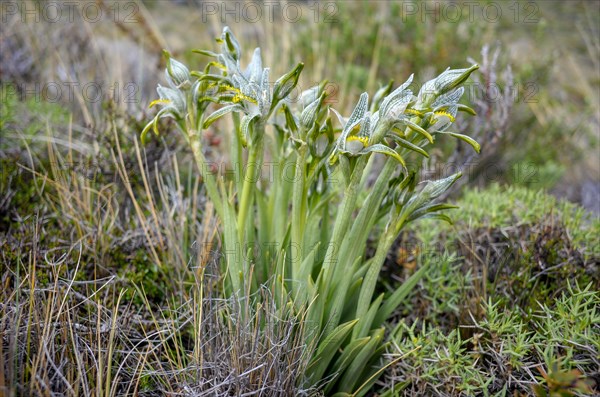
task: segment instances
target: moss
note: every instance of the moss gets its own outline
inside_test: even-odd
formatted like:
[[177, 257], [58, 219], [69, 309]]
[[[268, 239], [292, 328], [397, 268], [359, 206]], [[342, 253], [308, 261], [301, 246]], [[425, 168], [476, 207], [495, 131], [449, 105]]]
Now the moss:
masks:
[[[23, 134], [25, 138], [34, 136], [40, 131], [44, 131], [48, 125], [53, 126], [66, 126], [69, 121], [69, 113], [67, 109], [59, 103], [46, 101], [34, 96], [30, 97], [24, 101], [20, 101], [21, 95], [14, 84], [4, 84], [0, 85], [0, 103], [3, 109], [0, 115], [0, 132], [11, 134], [17, 132]], [[0, 149], [4, 149], [1, 145]]]
[[[456, 203], [461, 207], [452, 214], [454, 222], [452, 226], [439, 222], [416, 223], [398, 242], [400, 249], [415, 248], [422, 253], [417, 259], [430, 264], [431, 269], [421, 287], [415, 291], [411, 307], [427, 321], [452, 328], [460, 323], [470, 323], [470, 317], [481, 315], [480, 305], [489, 298], [505, 307], [518, 307], [525, 316], [539, 308], [539, 304], [550, 304], [574, 281], [584, 285], [591, 283], [600, 289], [600, 255], [598, 248], [599, 222], [576, 205], [560, 201], [546, 194], [521, 188], [502, 188], [494, 184], [488, 190], [470, 190]], [[455, 254], [453, 261], [440, 260], [446, 251]], [[387, 266], [393, 268], [393, 262]]]
[[518, 227], [525, 225], [538, 224], [551, 220], [564, 226], [569, 237], [575, 248], [583, 250], [587, 256], [600, 256], [600, 218], [587, 212], [581, 207], [567, 201], [560, 200], [542, 191], [531, 190], [523, 187], [504, 187], [497, 184], [493, 184], [484, 190], [474, 189], [466, 190], [462, 198], [455, 203], [460, 208], [450, 213], [454, 226], [435, 221], [424, 221], [413, 227], [422, 241], [428, 241], [442, 234], [446, 235], [462, 229], [476, 229], [480, 227], [495, 228]]
[[39, 208], [41, 201], [37, 191], [37, 187], [33, 175], [28, 171], [18, 166], [16, 161], [11, 158], [2, 158], [0, 161], [0, 189], [3, 193], [3, 198], [0, 202], [0, 231], [6, 231], [14, 223], [18, 224], [30, 215], [35, 214]]
[[118, 274], [119, 278], [125, 281], [123, 285], [126, 289], [124, 297], [126, 300], [133, 303], [137, 306], [143, 306], [145, 302], [143, 297], [138, 292], [138, 288], [142, 291], [147, 299], [152, 303], [159, 305], [164, 302], [168, 295], [169, 284], [167, 281], [169, 276], [153, 262], [145, 248], [141, 248], [131, 252], [127, 252], [124, 250], [115, 250], [111, 252], [109, 262]]
[[[598, 245], [599, 221], [576, 206], [543, 193], [520, 188], [504, 188], [494, 185], [484, 190], [469, 190], [457, 203], [461, 207], [452, 214], [454, 225], [428, 221], [415, 224], [401, 236], [395, 251], [388, 260], [387, 279], [407, 277], [397, 268], [414, 268], [420, 262], [429, 264], [429, 271], [398, 315], [406, 324], [397, 326], [395, 342], [403, 354], [420, 346], [420, 350], [401, 362], [388, 372], [388, 382], [405, 387], [399, 395], [430, 394], [472, 395], [486, 389], [490, 395], [502, 395], [507, 392], [532, 393], [530, 371], [534, 375], [542, 375], [535, 367], [552, 371], [552, 364], [560, 360], [562, 367], [553, 372], [555, 377], [577, 373], [591, 384], [600, 384], [599, 375], [596, 369], [599, 345], [593, 341], [598, 315], [600, 280]], [[540, 387], [548, 389], [550, 380], [537, 376]]]
[[14, 88], [3, 84], [0, 87], [0, 103], [2, 107], [2, 112], [0, 112], [0, 131], [4, 132], [10, 128], [15, 119], [15, 109], [18, 103], [17, 99], [15, 94], [12, 94]]
[[[592, 394], [600, 384], [600, 374], [597, 369], [599, 348], [595, 327], [600, 320], [597, 302], [600, 301], [600, 294], [589, 285], [585, 288], [575, 284], [559, 296], [553, 306], [541, 304], [530, 319], [524, 319], [518, 309], [505, 307], [489, 302], [484, 304], [485, 318], [471, 326], [475, 331], [471, 337], [463, 338], [459, 329], [445, 331], [426, 322], [401, 323], [392, 331], [395, 354], [402, 355], [403, 359], [396, 362], [386, 371], [385, 380], [387, 390], [381, 395], [491, 395], [495, 396], [531, 394], [533, 384], [539, 390], [561, 386], [564, 390], [577, 389], [579, 393], [570, 395]], [[569, 382], [557, 384], [552, 382], [567, 378]]]

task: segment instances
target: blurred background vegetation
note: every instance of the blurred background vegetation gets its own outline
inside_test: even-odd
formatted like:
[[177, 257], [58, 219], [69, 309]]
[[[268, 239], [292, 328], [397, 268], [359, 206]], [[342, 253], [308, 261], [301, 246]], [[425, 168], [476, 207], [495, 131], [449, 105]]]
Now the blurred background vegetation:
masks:
[[[482, 68], [466, 87], [466, 102], [474, 103], [479, 116], [457, 124], [481, 142], [482, 156], [473, 157], [459, 143], [443, 148], [425, 169], [435, 177], [463, 168], [465, 192], [449, 198], [461, 205], [455, 226], [435, 225], [405, 232], [390, 258], [381, 287], [401, 281], [419, 261], [435, 260], [438, 265], [397, 318], [405, 318], [394, 330], [400, 351], [411, 351], [420, 336], [435, 343], [386, 373], [381, 388], [398, 383], [406, 393], [470, 394], [487, 388], [490, 392], [525, 391], [536, 381], [570, 390], [582, 372], [599, 383], [598, 348], [588, 335], [599, 332], [592, 309], [578, 301], [598, 303], [600, 243], [600, 1], [299, 1], [289, 2], [139, 1], [85, 0], [70, 8], [60, 2], [19, 0], [0, 3], [2, 26], [0, 37], [0, 232], [3, 306], [1, 324], [11, 362], [1, 365], [0, 384], [14, 385], [47, 378], [59, 385], [68, 383], [36, 361], [24, 371], [15, 357], [34, 357], [22, 335], [43, 346], [55, 336], [71, 347], [77, 339], [59, 327], [40, 329], [25, 324], [33, 317], [62, 319], [65, 314], [36, 308], [34, 302], [62, 302], [79, 324], [98, 325], [113, 318], [130, 318], [117, 336], [90, 330], [87, 341], [97, 352], [82, 358], [57, 348], [44, 356], [50, 362], [95, 363], [116, 360], [120, 379], [138, 379], [128, 390], [107, 384], [107, 393], [158, 388], [180, 393], [189, 382], [185, 368], [185, 352], [193, 343], [179, 319], [191, 318], [202, 297], [193, 286], [196, 269], [210, 258], [196, 243], [214, 239], [216, 226], [184, 142], [175, 134], [163, 134], [141, 149], [136, 139], [153, 112], [147, 105], [154, 99], [157, 80], [164, 84], [162, 48], [195, 70], [207, 61], [190, 50], [212, 48], [224, 25], [229, 25], [246, 48], [261, 46], [265, 65], [270, 65], [277, 77], [302, 60], [305, 64], [301, 90], [327, 78], [330, 105], [346, 115], [362, 91], [372, 92], [392, 80], [399, 84], [414, 72], [419, 85], [448, 67], [459, 68], [476, 61]], [[449, 251], [449, 260], [408, 251], [428, 241]], [[212, 158], [226, 156], [227, 144], [218, 127], [210, 132]], [[585, 307], [580, 334], [566, 334], [572, 309]], [[84, 392], [93, 378], [110, 379], [111, 370], [97, 365], [79, 385]], [[232, 342], [223, 337], [206, 358], [233, 365], [234, 357], [215, 354]], [[545, 320], [553, 316], [560, 331], [548, 336], [552, 325], [535, 316], [541, 305]], [[136, 354], [102, 356], [111, 345]], [[55, 284], [71, 288], [50, 293], [43, 286]], [[413, 380], [413, 368], [421, 368], [427, 375]], [[176, 333], [174, 340], [157, 336], [162, 331]], [[513, 339], [525, 327], [528, 340]], [[506, 353], [502, 341], [519, 347]], [[125, 308], [117, 297], [125, 286]], [[503, 325], [499, 309], [513, 322]], [[145, 364], [137, 367], [132, 357], [143, 357]], [[488, 359], [473, 360], [468, 350]], [[546, 378], [531, 368], [545, 367]], [[60, 15], [53, 14], [53, 4], [59, 4]], [[161, 128], [166, 132], [172, 127], [167, 120]], [[223, 318], [214, 317], [212, 331]], [[556, 374], [571, 374], [551, 382]], [[440, 360], [439, 348], [449, 354]], [[159, 309], [163, 319], [151, 317]], [[572, 291], [570, 280], [580, 284]]]

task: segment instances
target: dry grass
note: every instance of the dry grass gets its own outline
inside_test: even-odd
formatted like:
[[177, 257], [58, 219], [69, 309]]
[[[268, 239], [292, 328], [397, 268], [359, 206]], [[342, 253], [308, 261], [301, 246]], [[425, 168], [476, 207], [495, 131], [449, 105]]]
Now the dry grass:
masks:
[[180, 173], [182, 162], [171, 153], [148, 164], [146, 153], [135, 143], [126, 147], [114, 128], [106, 132], [114, 134], [116, 145], [111, 155], [116, 178], [109, 181], [93, 177], [72, 164], [81, 164], [76, 142], [56, 139], [48, 128], [45, 156], [23, 142], [30, 161], [21, 166], [21, 171], [32, 177], [29, 182], [38, 201], [31, 206], [38, 212], [27, 217], [18, 217], [19, 208], [8, 209], [12, 220], [1, 235], [2, 303], [0, 307], [2, 350], [0, 366], [0, 390], [7, 395], [96, 395], [101, 396], [144, 395], [265, 395], [282, 396], [294, 394], [313, 395], [316, 391], [299, 389], [310, 347], [302, 345], [303, 319], [276, 310], [265, 289], [261, 291], [263, 304], [253, 311], [255, 296], [222, 301], [216, 222], [210, 205], [205, 204], [200, 181], [189, 168]]

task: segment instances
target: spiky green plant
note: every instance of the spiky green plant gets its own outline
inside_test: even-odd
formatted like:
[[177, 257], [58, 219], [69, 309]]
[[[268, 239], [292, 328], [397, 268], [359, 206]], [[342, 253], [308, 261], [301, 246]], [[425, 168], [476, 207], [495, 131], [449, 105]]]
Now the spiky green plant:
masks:
[[[303, 63], [298, 65], [271, 85], [268, 68], [263, 68], [259, 49], [255, 49], [250, 65], [241, 69], [241, 47], [230, 30], [225, 28], [220, 39], [221, 52], [195, 51], [213, 59], [202, 71], [194, 72], [168, 55], [166, 78], [170, 87], [158, 87], [160, 111], [141, 133], [144, 141], [151, 129], [158, 134], [158, 119], [165, 117], [174, 118], [177, 126], [190, 145], [210, 199], [222, 224], [223, 268], [226, 274], [223, 290], [227, 296], [248, 297], [261, 286], [268, 284], [282, 312], [290, 310], [305, 314], [304, 337], [312, 360], [305, 379], [308, 384], [326, 384], [325, 393], [337, 395], [364, 395], [382, 371], [382, 354], [386, 348], [383, 323], [427, 270], [424, 266], [391, 294], [374, 296], [378, 276], [390, 246], [406, 224], [420, 218], [450, 219], [442, 211], [453, 206], [433, 203], [435, 199], [451, 187], [461, 174], [418, 185], [420, 164], [437, 139], [447, 135], [467, 141], [479, 152], [479, 145], [470, 137], [449, 131], [459, 111], [475, 113], [459, 101], [465, 90], [460, 86], [478, 66], [446, 71], [423, 85], [416, 96], [411, 92], [412, 77], [393, 91], [391, 83], [377, 91], [369, 104], [369, 94], [363, 93], [350, 116], [346, 118], [327, 105], [324, 83], [303, 92], [299, 101], [293, 102], [290, 95], [297, 86]], [[201, 132], [231, 112], [234, 124], [230, 140], [233, 181], [227, 181], [223, 175], [211, 172], [204, 150]], [[375, 152], [388, 157], [373, 183], [369, 182]], [[379, 242], [373, 257], [366, 257], [367, 239], [372, 233]], [[260, 178], [266, 155], [275, 166], [270, 179]], [[340, 127], [335, 127], [331, 113], [337, 116]]]

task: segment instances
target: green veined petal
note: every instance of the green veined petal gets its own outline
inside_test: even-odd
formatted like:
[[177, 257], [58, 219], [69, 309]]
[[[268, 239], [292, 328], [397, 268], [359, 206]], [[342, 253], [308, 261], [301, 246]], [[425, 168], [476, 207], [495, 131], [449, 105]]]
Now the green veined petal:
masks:
[[203, 127], [207, 128], [213, 123], [220, 118], [228, 113], [235, 111], [243, 111], [243, 110], [242, 106], [236, 104], [232, 105], [225, 106], [217, 110], [210, 115], [205, 119]]
[[252, 121], [260, 115], [256, 114], [254, 115], [248, 115], [244, 116], [241, 122], [240, 129], [241, 133], [240, 138], [241, 142], [244, 147], [247, 147], [249, 141], [250, 141], [251, 137], [250, 130]]

